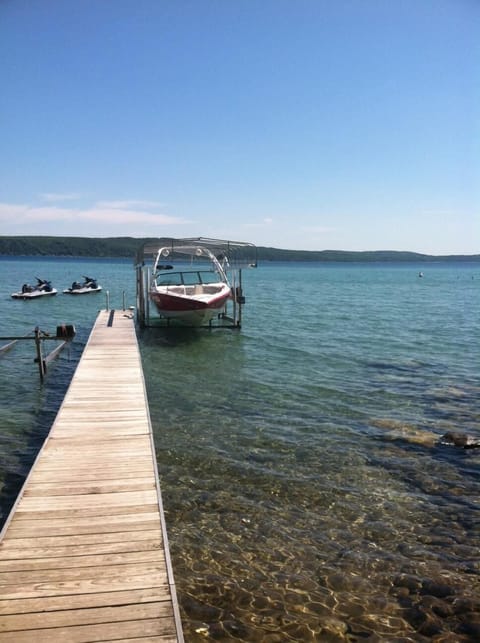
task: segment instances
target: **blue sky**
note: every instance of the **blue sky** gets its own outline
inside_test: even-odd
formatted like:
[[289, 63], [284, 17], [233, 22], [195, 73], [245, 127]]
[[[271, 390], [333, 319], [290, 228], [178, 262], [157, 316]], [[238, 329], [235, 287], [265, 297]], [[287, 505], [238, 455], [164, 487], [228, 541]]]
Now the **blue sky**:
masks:
[[246, 241], [279, 248], [365, 250], [384, 249], [417, 251], [432, 254], [480, 253], [480, 2], [476, 0], [163, 0], [1, 0], [0, 5], [0, 235], [29, 234], [87, 236], [204, 236]]

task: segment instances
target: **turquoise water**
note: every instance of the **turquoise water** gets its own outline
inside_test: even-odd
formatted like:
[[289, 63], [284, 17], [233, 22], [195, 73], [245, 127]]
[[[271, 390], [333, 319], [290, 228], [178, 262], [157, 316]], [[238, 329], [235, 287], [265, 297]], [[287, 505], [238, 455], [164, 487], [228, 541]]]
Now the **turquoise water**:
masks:
[[[480, 439], [480, 341], [480, 264], [438, 264], [421, 265], [364, 264], [268, 264], [243, 274], [247, 299], [241, 331], [168, 331], [150, 328], [139, 332], [176, 582], [187, 641], [477, 641], [480, 637], [480, 450], [446, 446], [439, 438], [448, 431], [463, 432]], [[40, 388], [30, 347], [16, 348], [0, 359], [1, 423], [0, 475], [2, 508], [5, 514], [52, 421], [99, 308], [106, 306], [104, 294], [77, 299], [63, 295], [36, 302], [13, 301], [8, 295], [34, 276], [49, 277], [60, 291], [84, 273], [96, 277], [110, 293], [110, 304], [115, 307], [135, 304], [134, 273], [131, 262], [77, 261], [0, 261], [2, 334], [23, 334], [36, 325], [53, 331], [58, 323], [74, 323], [78, 332], [73, 345], [55, 362], [44, 386]]]

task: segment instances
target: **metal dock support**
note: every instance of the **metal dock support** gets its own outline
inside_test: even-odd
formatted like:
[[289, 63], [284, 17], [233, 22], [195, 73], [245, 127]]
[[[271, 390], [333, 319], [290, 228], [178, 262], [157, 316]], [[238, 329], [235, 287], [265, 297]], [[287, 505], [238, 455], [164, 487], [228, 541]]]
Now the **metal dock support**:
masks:
[[182, 643], [183, 637], [167, 541], [148, 406], [139, 351], [132, 316], [122, 311], [101, 311], [99, 315], [57, 417], [0, 535], [0, 641], [19, 643], [37, 641], [72, 643], [88, 641], [154, 641]]

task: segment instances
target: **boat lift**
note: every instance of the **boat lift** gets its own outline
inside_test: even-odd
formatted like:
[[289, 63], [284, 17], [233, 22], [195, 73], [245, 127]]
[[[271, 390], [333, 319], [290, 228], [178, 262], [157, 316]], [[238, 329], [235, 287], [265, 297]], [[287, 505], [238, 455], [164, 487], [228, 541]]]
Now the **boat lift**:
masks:
[[[212, 319], [204, 328], [240, 328], [242, 320], [242, 308], [245, 303], [242, 284], [242, 268], [257, 268], [257, 249], [255, 245], [248, 243], [198, 237], [177, 239], [171, 238], [162, 238], [152, 240], [142, 245], [137, 252], [135, 264], [136, 274], [136, 301], [137, 321], [141, 327], [164, 327], [173, 326], [174, 322], [160, 318], [154, 306], [150, 305], [149, 293], [153, 278], [153, 266], [154, 260], [161, 247], [169, 247], [168, 261], [176, 262], [175, 248], [188, 245], [206, 247], [218, 258], [222, 259], [227, 258], [226, 269], [232, 291], [232, 298], [227, 301], [224, 311], [219, 314], [217, 319]], [[192, 263], [196, 257], [192, 255]]]

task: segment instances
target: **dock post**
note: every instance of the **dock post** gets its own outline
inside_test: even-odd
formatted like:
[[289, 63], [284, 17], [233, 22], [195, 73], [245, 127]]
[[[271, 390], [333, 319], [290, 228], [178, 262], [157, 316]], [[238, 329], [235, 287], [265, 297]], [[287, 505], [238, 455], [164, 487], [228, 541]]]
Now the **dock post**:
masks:
[[151, 284], [151, 272], [148, 268], [145, 278], [146, 282], [144, 298], [145, 304], [145, 313], [148, 327], [150, 325], [150, 302], [149, 295]]
[[240, 268], [238, 272], [239, 273], [239, 277], [238, 296], [236, 296], [236, 299], [238, 299], [238, 313], [237, 326], [241, 328], [242, 320], [242, 309], [244, 301], [242, 285], [242, 271]]
[[235, 325], [237, 324], [237, 301], [236, 292], [237, 288], [236, 275], [236, 271], [234, 271], [232, 277], [232, 281], [233, 309], [233, 314], [232, 314], [234, 326]]
[[36, 352], [37, 356], [37, 360], [39, 367], [39, 373], [41, 382], [45, 381], [44, 380], [45, 372], [45, 364], [43, 359], [39, 327], [37, 326], [34, 331], [35, 337]]
[[136, 308], [137, 320], [143, 328], [142, 313], [142, 309], [143, 301], [142, 303], [141, 282], [141, 268], [138, 266], [135, 267], [136, 277]]

